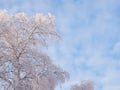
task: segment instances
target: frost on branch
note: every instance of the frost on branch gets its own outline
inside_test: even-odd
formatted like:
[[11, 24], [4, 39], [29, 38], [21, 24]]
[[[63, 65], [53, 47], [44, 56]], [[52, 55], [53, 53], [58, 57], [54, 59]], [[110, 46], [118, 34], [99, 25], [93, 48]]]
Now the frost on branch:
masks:
[[94, 85], [93, 81], [89, 80], [84, 80], [86, 81], [82, 81], [81, 84], [76, 84], [72, 86], [71, 85], [71, 90], [94, 90]]
[[47, 46], [48, 39], [52, 39], [59, 40], [60, 38], [55, 29], [55, 17], [50, 14], [47, 15], [49, 16], [45, 16], [41, 14], [37, 14], [33, 17], [28, 17], [26, 14], [22, 13], [18, 13], [14, 15], [9, 14], [6, 10], [1, 10], [0, 13], [0, 83], [2, 90], [54, 90], [54, 89], [58, 83], [59, 82], [64, 83], [65, 81], [69, 76], [69, 74], [63, 70], [52, 63], [52, 61], [49, 56], [41, 52], [38, 46]]

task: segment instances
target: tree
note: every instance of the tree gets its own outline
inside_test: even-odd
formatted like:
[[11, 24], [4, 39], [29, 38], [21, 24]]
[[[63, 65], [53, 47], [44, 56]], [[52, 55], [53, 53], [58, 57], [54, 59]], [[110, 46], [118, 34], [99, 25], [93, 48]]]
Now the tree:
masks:
[[69, 74], [59, 67], [58, 67], [54, 64], [53, 63], [49, 56], [48, 56], [40, 50], [42, 49], [40, 48], [47, 47], [48, 43], [48, 40], [51, 39], [59, 40], [60, 38], [55, 29], [55, 17], [50, 14], [47, 15], [49, 16], [45, 16], [41, 14], [37, 14], [33, 17], [30, 17], [23, 13], [18, 13], [14, 15], [9, 14], [6, 10], [1, 10], [0, 13], [0, 85], [1, 89], [6, 90], [54, 90], [58, 82], [64, 83], [65, 81], [69, 76]]
[[82, 81], [81, 84], [76, 84], [71, 87], [71, 90], [94, 90], [94, 85], [93, 81], [89, 80], [84, 80], [86, 81]]

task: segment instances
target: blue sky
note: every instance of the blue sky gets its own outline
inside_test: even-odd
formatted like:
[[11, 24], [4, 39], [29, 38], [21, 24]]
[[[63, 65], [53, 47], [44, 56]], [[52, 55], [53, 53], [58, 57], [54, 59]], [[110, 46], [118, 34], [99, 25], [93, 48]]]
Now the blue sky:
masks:
[[80, 80], [84, 80], [89, 79], [93, 80], [95, 83], [95, 90], [120, 90], [120, 0], [1, 0], [0, 3], [0, 9], [6, 9], [11, 13], [24, 12], [28, 14], [29, 15], [34, 15], [37, 13], [41, 13], [46, 14], [49, 12], [56, 16], [56, 28], [62, 38], [61, 42], [58, 44], [55, 43], [50, 45], [49, 50], [48, 48], [48, 53], [54, 61], [54, 63], [55, 63], [63, 68], [69, 72], [71, 78], [63, 85], [59, 88], [56, 90], [69, 90], [69, 86], [74, 83], [79, 83]]

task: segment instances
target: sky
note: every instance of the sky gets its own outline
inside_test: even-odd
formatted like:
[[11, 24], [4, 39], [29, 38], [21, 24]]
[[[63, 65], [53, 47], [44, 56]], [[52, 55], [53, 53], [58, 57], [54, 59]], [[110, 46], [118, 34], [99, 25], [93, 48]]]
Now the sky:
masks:
[[78, 83], [82, 80], [93, 80], [95, 84], [95, 90], [120, 90], [120, 29], [120, 0], [0, 0], [0, 9], [5, 9], [12, 13], [24, 12], [31, 16], [35, 15], [37, 13], [42, 13], [46, 15], [50, 12], [51, 13], [56, 17], [56, 29], [58, 33], [59, 33], [61, 37], [61, 42], [57, 43], [52, 42], [49, 47], [47, 52], [49, 56], [53, 59], [54, 63], [70, 73], [70, 78], [64, 85], [60, 85], [56, 90], [69, 90], [70, 85], [75, 84], [73, 83]]

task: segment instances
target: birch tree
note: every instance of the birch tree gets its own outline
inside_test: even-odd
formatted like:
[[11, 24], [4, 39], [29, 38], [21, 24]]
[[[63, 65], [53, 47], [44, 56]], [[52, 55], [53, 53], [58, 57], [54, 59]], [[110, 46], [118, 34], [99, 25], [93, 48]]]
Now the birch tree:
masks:
[[89, 80], [85, 80], [83, 81], [79, 84], [76, 84], [71, 86], [71, 90], [94, 90], [94, 85], [93, 81]]
[[5, 10], [1, 10], [0, 13], [0, 82], [1, 88], [0, 90], [54, 90], [58, 82], [64, 83], [65, 81], [69, 76], [69, 74], [65, 71], [59, 67], [54, 64], [53, 63], [49, 56], [44, 53], [41, 51], [41, 47], [47, 47], [48, 45], [48, 40], [50, 39], [59, 40], [60, 38], [55, 29], [55, 17], [50, 14], [46, 16], [43, 15], [39, 13], [32, 17], [27, 16], [25, 13], [18, 13], [14, 15], [10, 14]]

